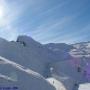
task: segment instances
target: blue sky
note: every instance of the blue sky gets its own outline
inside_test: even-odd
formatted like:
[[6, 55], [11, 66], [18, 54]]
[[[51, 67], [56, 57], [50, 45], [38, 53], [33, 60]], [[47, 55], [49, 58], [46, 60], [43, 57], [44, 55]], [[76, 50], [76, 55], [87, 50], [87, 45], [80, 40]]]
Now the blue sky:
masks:
[[0, 0], [0, 37], [2, 37], [8, 40], [14, 40], [16, 39], [18, 35], [26, 35], [30, 36], [36, 40], [42, 43], [49, 43], [53, 42], [58, 43], [73, 43], [86, 41], [90, 41], [90, 4], [90, 0]]

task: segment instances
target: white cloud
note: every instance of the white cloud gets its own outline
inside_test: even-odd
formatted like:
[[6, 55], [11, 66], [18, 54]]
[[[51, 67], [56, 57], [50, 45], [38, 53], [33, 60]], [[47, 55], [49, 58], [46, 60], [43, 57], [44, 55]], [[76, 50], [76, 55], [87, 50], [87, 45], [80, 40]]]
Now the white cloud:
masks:
[[[52, 41], [54, 41], [52, 39], [55, 38], [55, 39], [60, 38], [55, 36], [58, 34], [59, 32], [59, 34], [63, 32], [63, 29], [66, 29], [64, 28], [74, 20], [72, 19], [74, 19], [78, 16], [74, 15], [76, 16], [70, 16], [62, 17], [61, 19], [57, 20], [49, 20], [51, 21], [47, 20], [49, 21], [45, 23], [33, 29], [35, 29], [35, 30], [31, 32], [30, 32], [33, 37], [37, 40], [43, 42], [43, 40], [45, 44], [45, 40], [47, 42], [51, 40]], [[63, 34], [62, 37], [64, 37]], [[49, 38], [50, 40], [48, 40]], [[28, 33], [28, 32], [27, 31], [27, 33]], [[55, 33], [54, 34], [54, 32], [55, 32]], [[50, 38], [51, 38], [51, 39], [50, 39]]]

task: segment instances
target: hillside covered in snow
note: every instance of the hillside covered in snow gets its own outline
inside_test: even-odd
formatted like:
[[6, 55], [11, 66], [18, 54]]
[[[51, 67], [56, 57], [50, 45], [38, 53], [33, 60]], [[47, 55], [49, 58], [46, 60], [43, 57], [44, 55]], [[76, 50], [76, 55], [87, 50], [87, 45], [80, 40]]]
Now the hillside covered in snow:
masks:
[[[0, 88], [8, 87], [15, 88], [18, 90], [84, 90], [80, 88], [82, 88], [82, 84], [89, 83], [90, 83], [90, 42], [85, 42], [73, 44], [69, 45], [64, 43], [56, 43], [42, 44], [34, 40], [30, 37], [26, 36], [19, 36], [16, 41], [8, 41], [4, 39], [0, 38]], [[90, 90], [90, 88], [88, 89], [89, 90]]]

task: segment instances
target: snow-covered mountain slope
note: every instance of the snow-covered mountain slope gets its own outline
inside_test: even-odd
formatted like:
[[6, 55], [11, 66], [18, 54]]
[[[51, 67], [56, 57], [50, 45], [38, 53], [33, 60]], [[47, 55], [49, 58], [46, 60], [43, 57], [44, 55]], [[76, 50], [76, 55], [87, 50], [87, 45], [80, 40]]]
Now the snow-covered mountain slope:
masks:
[[46, 47], [51, 50], [56, 51], [58, 51], [61, 52], [59, 51], [64, 52], [66, 51], [66, 52], [70, 51], [73, 47], [74, 46], [63, 43], [48, 43], [50, 44], [45, 44], [45, 48]]
[[67, 90], [63, 84], [63, 83], [56, 79], [52, 77], [47, 79], [56, 89], [57, 90]]
[[71, 62], [69, 61], [64, 61], [56, 63], [52, 66], [53, 68], [52, 74], [53, 73], [61, 77], [67, 77], [73, 79], [73, 81], [75, 81], [77, 83], [81, 83], [85, 82], [86, 79], [85, 78], [83, 73], [81, 72], [83, 71], [79, 72], [78, 73], [78, 68], [73, 66]]
[[[0, 63], [0, 80], [1, 78], [0, 82], [0, 86], [4, 85], [2, 86], [7, 87], [8, 84], [10, 88], [12, 86], [16, 86], [20, 89], [18, 90], [55, 90], [53, 86], [46, 81], [42, 76], [41, 74], [40, 76], [40, 74], [29, 69], [24, 67], [25, 66], [22, 66], [16, 63], [5, 58], [0, 56], [0, 62], [4, 62], [5, 63]], [[5, 81], [6, 79], [6, 83]]]
[[[90, 82], [90, 59], [89, 55], [90, 51], [90, 43], [88, 42], [74, 44], [70, 45], [62, 43], [58, 43], [42, 44], [34, 40], [30, 37], [26, 36], [19, 36], [17, 39], [17, 41], [7, 41], [1, 38], [0, 39], [0, 80], [1, 80], [0, 84], [3, 80], [4, 84], [6, 80], [6, 83], [12, 85], [16, 85], [19, 87], [18, 85], [20, 84], [20, 89], [23, 90], [30, 89], [31, 90], [37, 90], [35, 89], [42, 90], [56, 90], [54, 89], [58, 90], [59, 85], [66, 89], [67, 90], [77, 90], [79, 86], [79, 84]], [[25, 88], [23, 89], [22, 88], [24, 85], [25, 83]], [[55, 82], [53, 86], [53, 81]], [[35, 83], [35, 87], [33, 86]], [[31, 89], [30, 88], [30, 86], [32, 86]], [[59, 90], [61, 88], [60, 86]], [[14, 83], [11, 83], [12, 82]], [[53, 88], [54, 87], [56, 88]]]
[[68, 53], [73, 57], [80, 57], [85, 56], [86, 57], [90, 57], [90, 42], [82, 42], [80, 43], [73, 44], [69, 45], [64, 43], [53, 43], [45, 44], [45, 48], [46, 47], [51, 50], [55, 52], [56, 52], [56, 53], [61, 55], [61, 52], [65, 52], [62, 54]]
[[90, 42], [83, 42], [81, 43], [73, 44], [74, 49], [71, 50], [70, 53], [73, 57], [87, 57], [88, 58], [89, 57], [90, 59]]
[[[64, 56], [66, 60], [60, 61], [53, 64], [52, 65], [51, 67], [53, 68], [52, 71], [55, 74], [59, 77], [57, 80], [61, 79], [60, 80], [61, 83], [62, 79], [62, 78], [66, 78], [68, 79], [63, 81], [65, 82], [62, 82], [65, 86], [67, 89], [68, 90], [72, 90], [73, 87], [73, 90], [77, 90], [79, 86], [80, 83], [85, 83], [89, 82], [90, 84], [90, 42], [81, 42], [83, 43], [78, 43], [70, 45], [64, 44], [53, 44], [55, 43], [46, 44], [45, 47], [46, 47], [54, 52], [55, 52], [60, 55], [61, 55], [62, 58]], [[62, 55], [61, 54], [61, 52], [65, 52]], [[69, 85], [69, 89], [67, 88]], [[65, 56], [66, 54], [67, 56], [67, 57]], [[71, 83], [73, 84], [70, 84]]]
[[59, 61], [61, 61], [65, 59], [69, 59], [70, 57], [69, 53], [68, 53], [72, 48], [73, 50], [73, 46], [63, 43], [51, 43], [43, 45], [57, 55], [60, 59]]
[[[51, 73], [52, 73], [52, 76], [63, 84], [66, 89], [67, 90], [77, 90], [79, 86], [79, 84], [84, 83], [89, 81], [90, 82], [86, 77], [83, 71], [84, 70], [78, 71], [78, 67], [77, 67], [71, 64], [73, 63], [69, 60], [66, 61], [58, 62], [53, 65], [52, 64], [53, 69]], [[81, 68], [82, 70], [82, 67]]]
[[[5, 40], [1, 38], [0, 41], [0, 55], [15, 62], [20, 64], [26, 67], [30, 68], [35, 71], [41, 74], [46, 77], [49, 76], [49, 70], [51, 63], [52, 63], [63, 60], [70, 57], [70, 55], [64, 51], [63, 50], [59, 52], [55, 52], [49, 49], [44, 45], [41, 44], [29, 37], [25, 36], [20, 36], [18, 37], [16, 42], [14, 41], [10, 42]], [[65, 46], [68, 46], [68, 50], [70, 47], [67, 45]], [[38, 64], [35, 64], [36, 63]]]
[[[22, 37], [20, 37], [18, 38], [18, 42], [9, 42], [2, 39], [0, 39], [0, 55], [15, 62], [20, 64], [26, 67], [30, 68], [35, 71], [43, 75], [48, 76], [43, 73], [49, 71], [47, 70], [46, 69], [47, 65], [49, 64], [51, 60], [55, 60], [53, 57], [55, 56], [51, 54], [53, 53], [47, 49], [45, 49], [42, 45], [31, 39], [27, 39], [29, 38], [24, 36]], [[23, 40], [22, 42], [22, 38], [24, 38]], [[34, 43], [31, 43], [32, 42]]]

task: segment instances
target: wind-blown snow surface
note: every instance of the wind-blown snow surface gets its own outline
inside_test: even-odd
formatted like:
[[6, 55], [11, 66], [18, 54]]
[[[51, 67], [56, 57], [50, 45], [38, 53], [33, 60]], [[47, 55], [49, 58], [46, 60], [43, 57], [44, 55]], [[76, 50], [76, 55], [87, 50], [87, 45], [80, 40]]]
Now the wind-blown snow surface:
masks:
[[71, 45], [69, 45], [62, 43], [54, 43], [46, 44], [44, 45], [34, 40], [30, 37], [26, 36], [19, 36], [17, 39], [17, 41], [7, 41], [1, 38], [0, 39], [0, 85], [5, 85], [11, 86], [15, 85], [19, 87], [20, 89], [18, 90], [78, 90], [80, 83], [80, 85], [84, 83], [90, 83], [90, 44], [89, 42], [79, 43]]

